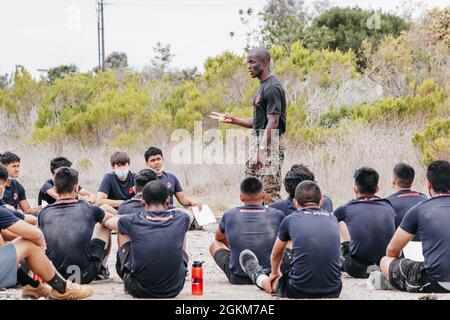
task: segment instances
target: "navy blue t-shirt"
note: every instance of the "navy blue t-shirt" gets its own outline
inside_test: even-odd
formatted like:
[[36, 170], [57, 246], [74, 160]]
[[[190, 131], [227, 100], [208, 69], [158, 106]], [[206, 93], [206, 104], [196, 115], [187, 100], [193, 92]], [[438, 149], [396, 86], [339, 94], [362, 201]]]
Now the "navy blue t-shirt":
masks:
[[[396, 212], [396, 219], [395, 224], [397, 229], [399, 227], [407, 211], [419, 203], [428, 199], [427, 196], [422, 193], [414, 191], [408, 190], [401, 190], [385, 198], [390, 201]], [[416, 235], [412, 241], [420, 241], [419, 235]]]
[[[297, 209], [294, 204], [293, 202], [293, 198], [287, 198], [289, 199], [280, 200], [269, 205], [269, 207], [271, 207], [279, 210], [285, 213], [286, 217], [287, 216], [296, 211], [297, 211]], [[324, 195], [323, 198], [323, 203], [321, 207], [323, 209], [331, 213], [333, 212], [333, 205], [332, 201], [329, 197]]]
[[74, 266], [79, 266], [80, 269], [84, 269], [90, 262], [91, 258], [90, 244], [96, 223], [101, 223], [105, 216], [104, 211], [98, 207], [81, 200], [73, 199], [63, 199], [45, 207], [39, 214], [38, 219], [39, 225], [44, 235], [47, 245], [47, 249], [46, 254], [53, 263], [56, 269], [64, 275], [71, 272], [67, 267]]
[[400, 225], [406, 212], [414, 206], [423, 201], [428, 199], [427, 196], [422, 193], [410, 190], [401, 190], [385, 198], [390, 201], [395, 210], [397, 215], [396, 218], [396, 229]]
[[107, 173], [103, 178], [98, 191], [107, 194], [107, 199], [114, 200], [126, 200], [131, 199], [134, 195], [133, 189], [134, 185], [135, 174], [130, 171], [129, 172], [126, 180], [124, 181], [119, 180], [114, 172]]
[[[38, 206], [42, 205], [42, 201], [44, 201], [48, 204], [52, 204], [57, 201], [55, 199], [47, 193], [50, 189], [54, 188], [54, 183], [53, 179], [49, 179], [43, 184], [39, 191], [38, 198]], [[83, 188], [80, 186], [78, 186], [78, 192]]]
[[226, 237], [230, 246], [231, 253], [229, 262], [230, 270], [235, 276], [249, 278], [239, 265], [239, 255], [243, 250], [248, 249], [254, 252], [263, 268], [270, 268], [270, 258], [274, 243], [275, 243], [279, 227], [281, 222], [285, 217], [284, 213], [276, 209], [258, 205], [246, 205], [234, 208], [224, 214], [219, 227], [221, 232], [226, 234]]
[[2, 207], [0, 207], [0, 230], [3, 230], [8, 228], [13, 225], [19, 221], [19, 218], [14, 215], [11, 211], [6, 208]]
[[309, 294], [330, 294], [339, 290], [342, 286], [341, 279], [340, 244], [339, 227], [338, 222], [333, 214], [325, 210], [318, 208], [303, 208], [293, 213], [284, 219], [280, 226], [278, 238], [282, 241], [292, 241], [292, 255], [293, 259], [289, 276], [292, 285], [302, 293]]
[[16, 209], [18, 208], [20, 201], [26, 200], [27, 199], [24, 187], [16, 180], [12, 180], [12, 182], [10, 186], [5, 186], [4, 191], [3, 199], [4, 203], [8, 204], [12, 206]]
[[183, 191], [182, 187], [180, 182], [176, 176], [168, 172], [163, 171], [161, 176], [158, 176], [159, 181], [163, 184], [166, 185], [169, 191], [170, 201], [171, 206], [173, 203], [173, 198], [174, 194]]
[[0, 209], [1, 208], [8, 210], [10, 212], [16, 217], [21, 220], [24, 220], [25, 219], [25, 215], [21, 212], [17, 210], [12, 210], [8, 208], [3, 205], [0, 205]]
[[439, 282], [450, 282], [450, 193], [446, 193], [431, 198], [422, 202], [411, 209], [407, 212], [400, 226], [401, 229], [411, 234], [419, 234], [421, 239], [424, 258], [424, 265], [426, 273], [432, 280]]
[[[132, 198], [126, 201], [118, 207], [118, 215], [135, 214], [144, 211], [144, 208], [141, 202], [142, 198], [142, 193], [138, 194]], [[175, 209], [174, 205], [169, 205], [168, 209]]]
[[142, 198], [142, 194], [141, 193], [128, 200], [127, 200], [118, 207], [118, 215], [135, 214], [144, 211], [144, 209], [141, 202]]
[[350, 201], [346, 204], [336, 209], [334, 213], [339, 222], [344, 221], [348, 228], [350, 236], [350, 255], [357, 260], [365, 264], [379, 264], [381, 258], [385, 256], [387, 247], [395, 231], [395, 218], [396, 214], [391, 204], [388, 200], [374, 196], [370, 198], [361, 197]]
[[137, 214], [125, 215], [121, 216], [118, 223], [119, 233], [125, 235], [129, 236], [131, 243], [131, 256], [132, 272], [138, 281], [140, 285], [148, 295], [162, 298], [176, 296], [183, 288], [187, 269], [183, 261], [183, 243], [190, 224], [190, 219], [187, 213], [180, 210], [168, 210], [161, 212], [143, 211]]

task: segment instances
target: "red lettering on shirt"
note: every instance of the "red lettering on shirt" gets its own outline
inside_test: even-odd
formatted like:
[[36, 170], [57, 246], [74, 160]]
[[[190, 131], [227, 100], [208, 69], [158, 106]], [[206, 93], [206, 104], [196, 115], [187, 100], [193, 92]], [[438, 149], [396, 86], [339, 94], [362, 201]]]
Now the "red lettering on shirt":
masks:
[[416, 197], [421, 195], [418, 193], [412, 192], [410, 193], [406, 193], [398, 195], [398, 197]]
[[153, 217], [149, 216], [145, 216], [146, 219], [150, 221], [166, 221], [174, 219], [174, 216], [172, 215], [165, 217], [158, 217], [160, 216]]
[[266, 212], [266, 210], [264, 209], [241, 209], [238, 211], [245, 213], [259, 213]]

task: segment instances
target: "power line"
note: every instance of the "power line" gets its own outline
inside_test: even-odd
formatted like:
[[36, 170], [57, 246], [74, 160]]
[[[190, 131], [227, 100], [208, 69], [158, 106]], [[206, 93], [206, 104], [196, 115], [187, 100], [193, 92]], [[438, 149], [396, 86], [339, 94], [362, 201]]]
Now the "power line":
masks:
[[124, 6], [138, 6], [161, 7], [182, 7], [180, 6], [189, 7], [235, 7], [250, 6], [259, 5], [262, 3], [205, 3], [143, 3], [113, 2], [106, 2], [105, 5]]
[[98, 42], [98, 64], [99, 70], [105, 71], [105, 40], [104, 33], [105, 35], [104, 20], [104, 6], [114, 6], [147, 7], [235, 7], [250, 6], [261, 5], [261, 0], [257, 3], [194, 3], [196, 2], [188, 3], [162, 3], [128, 2], [104, 2], [104, 0], [96, 0]]

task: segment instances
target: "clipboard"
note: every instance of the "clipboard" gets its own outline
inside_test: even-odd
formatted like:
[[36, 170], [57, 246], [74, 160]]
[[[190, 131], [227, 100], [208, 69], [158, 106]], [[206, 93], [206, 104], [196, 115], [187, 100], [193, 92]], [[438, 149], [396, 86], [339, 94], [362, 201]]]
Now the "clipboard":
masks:
[[199, 211], [198, 207], [192, 207], [193, 214], [199, 225], [202, 226], [217, 223], [217, 220], [209, 206], [205, 204], [202, 205], [202, 209], [203, 210]]

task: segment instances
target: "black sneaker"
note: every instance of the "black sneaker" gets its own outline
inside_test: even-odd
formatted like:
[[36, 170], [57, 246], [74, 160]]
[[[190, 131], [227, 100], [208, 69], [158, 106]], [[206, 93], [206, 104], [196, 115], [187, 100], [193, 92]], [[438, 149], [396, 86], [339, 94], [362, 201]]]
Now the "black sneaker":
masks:
[[98, 281], [109, 280], [110, 278], [110, 273], [108, 267], [106, 267], [102, 266], [100, 271], [95, 280]]
[[254, 284], [256, 284], [256, 280], [259, 275], [265, 275], [264, 271], [260, 264], [259, 263], [258, 259], [254, 253], [252, 251], [248, 250], [243, 250], [240, 254], [239, 258], [239, 262], [242, 269], [250, 278]]

